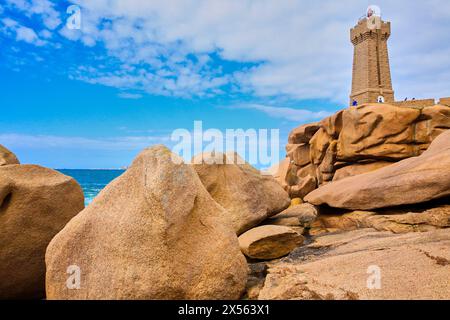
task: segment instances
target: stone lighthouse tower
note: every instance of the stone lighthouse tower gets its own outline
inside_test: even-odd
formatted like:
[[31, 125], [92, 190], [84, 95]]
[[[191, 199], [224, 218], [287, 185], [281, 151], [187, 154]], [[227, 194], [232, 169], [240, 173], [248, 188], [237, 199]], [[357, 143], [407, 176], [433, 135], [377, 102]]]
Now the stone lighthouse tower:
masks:
[[367, 14], [364, 18], [360, 19], [357, 25], [350, 30], [351, 40], [354, 46], [352, 89], [350, 100], [350, 105], [359, 105], [365, 103], [373, 103], [382, 102], [391, 103], [395, 101], [391, 78], [388, 50], [387, 42], [391, 33], [391, 23], [382, 21], [379, 8], [375, 6], [371, 6], [368, 10]]

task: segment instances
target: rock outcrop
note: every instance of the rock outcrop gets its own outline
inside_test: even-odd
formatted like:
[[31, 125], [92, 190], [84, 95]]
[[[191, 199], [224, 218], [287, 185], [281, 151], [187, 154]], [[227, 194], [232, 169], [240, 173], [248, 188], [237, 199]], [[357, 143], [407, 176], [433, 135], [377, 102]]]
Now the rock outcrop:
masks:
[[17, 158], [14, 153], [13, 153], [5, 147], [1, 145], [0, 146], [0, 166], [8, 165], [19, 164], [19, 160]]
[[381, 161], [376, 162], [360, 163], [351, 165], [345, 166], [336, 170], [333, 177], [333, 181], [341, 180], [341, 179], [369, 172], [374, 171], [393, 164], [393, 162]]
[[318, 211], [316, 207], [308, 203], [301, 204], [292, 206], [280, 213], [266, 220], [264, 223], [271, 225], [279, 225], [295, 227], [310, 227], [315, 220], [316, 220], [318, 215]]
[[[247, 277], [247, 267], [245, 258], [240, 251], [237, 237], [228, 220], [229, 215], [224, 208], [215, 202], [206, 190], [192, 166], [184, 164], [181, 159], [161, 145], [142, 151], [125, 173], [111, 183], [96, 197], [92, 204], [70, 221], [64, 229], [51, 241], [46, 253], [47, 275], [47, 299], [238, 299], [244, 290]], [[79, 289], [69, 289], [66, 285], [69, 265], [80, 272]], [[76, 287], [76, 278], [72, 284]]]
[[52, 239], [66, 224], [72, 218], [84, 208], [84, 197], [80, 186], [73, 179], [53, 170], [33, 165], [7, 165], [0, 167], [0, 293], [0, 299], [41, 299], [45, 297], [45, 250]]
[[402, 107], [386, 104], [367, 104], [342, 110], [318, 123], [302, 126], [293, 130], [290, 135], [286, 150], [290, 164], [285, 177], [285, 188], [289, 193], [291, 197], [303, 197], [318, 187], [333, 181], [379, 169], [401, 160], [420, 155], [426, 150], [434, 139], [446, 130], [450, 129], [450, 107], [442, 105], [421, 108], [415, 107]]
[[356, 210], [366, 210], [425, 202], [450, 195], [450, 129], [436, 138], [429, 148], [422, 155], [404, 160], [378, 170], [360, 175], [347, 178], [327, 184], [312, 192], [304, 199], [308, 202], [317, 205], [327, 204], [332, 207]]
[[285, 226], [301, 230], [307, 237], [307, 243], [294, 249], [286, 258], [251, 265], [262, 272], [252, 272], [252, 282], [247, 285], [247, 297], [251, 299], [320, 299], [331, 300], [376, 299], [450, 299], [450, 285], [448, 281], [450, 262], [450, 149], [450, 107], [442, 105], [427, 107], [402, 107], [384, 104], [368, 104], [343, 110], [320, 122], [295, 128], [290, 134], [285, 163], [289, 162], [282, 184], [292, 198], [300, 197], [306, 203], [294, 206], [266, 220], [263, 224]]
[[332, 232], [340, 232], [366, 228], [372, 228], [378, 231], [389, 231], [395, 233], [425, 232], [439, 229], [450, 228], [450, 205], [442, 205], [419, 212], [412, 212], [400, 213], [395, 210], [384, 212], [356, 211], [344, 214], [320, 215], [316, 221], [312, 224], [310, 234], [318, 234]]
[[405, 108], [388, 105], [368, 105], [355, 108], [350, 108], [342, 112], [342, 128], [339, 134], [337, 149], [337, 158], [341, 161], [355, 161], [363, 159], [388, 160], [397, 160], [419, 155], [419, 148], [416, 143], [415, 139], [414, 124], [418, 122], [421, 114], [421, 110], [414, 108]]
[[193, 166], [207, 190], [216, 201], [226, 209], [235, 231], [239, 235], [257, 225], [267, 218], [276, 214], [287, 208], [290, 204], [289, 196], [272, 176], [264, 175], [240, 158], [237, 154], [206, 153], [197, 156], [192, 160], [194, 164]]
[[288, 254], [303, 243], [304, 239], [302, 236], [292, 229], [286, 226], [266, 225], [249, 230], [239, 237], [239, 243], [242, 251], [248, 258], [263, 260], [270, 260], [282, 257]]
[[389, 232], [379, 232], [372, 229], [364, 229], [355, 231], [317, 237], [312, 244], [295, 249], [288, 257], [268, 266], [266, 280], [258, 295], [254, 287], [253, 296], [259, 295], [259, 299], [301, 299], [347, 300], [390, 299], [398, 300], [433, 299], [449, 300], [450, 296], [449, 270], [450, 266], [450, 229], [437, 230], [431, 232], [396, 235]]

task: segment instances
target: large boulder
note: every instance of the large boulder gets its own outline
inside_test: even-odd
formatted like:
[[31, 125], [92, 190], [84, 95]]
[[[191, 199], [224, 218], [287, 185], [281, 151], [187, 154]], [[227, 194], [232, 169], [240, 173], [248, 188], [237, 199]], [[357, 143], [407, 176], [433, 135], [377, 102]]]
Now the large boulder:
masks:
[[345, 110], [342, 115], [342, 129], [339, 136], [337, 159], [349, 161], [363, 159], [397, 160], [419, 155], [419, 150], [415, 144], [415, 136], [416, 132], [414, 124], [419, 118], [422, 112], [418, 109], [412, 108], [399, 107], [387, 104], [380, 104], [372, 105], [370, 104], [357, 107], [351, 107]]
[[291, 158], [294, 163], [294, 164], [301, 167], [309, 164], [311, 160], [310, 159], [310, 145], [308, 144], [288, 144], [286, 147], [287, 154], [290, 160]]
[[318, 211], [316, 207], [308, 203], [304, 203], [302, 204], [294, 205], [285, 210], [278, 214], [266, 220], [265, 223], [271, 225], [278, 225], [294, 227], [310, 227], [311, 225], [316, 219], [318, 215]]
[[239, 238], [239, 243], [242, 251], [248, 258], [263, 260], [270, 260], [282, 257], [288, 254], [303, 243], [304, 238], [294, 230], [286, 226], [264, 225], [250, 230], [243, 234]]
[[294, 129], [289, 135], [289, 136], [288, 140], [289, 144], [296, 144], [309, 143], [312, 138], [315, 134], [320, 128], [320, 124], [318, 123], [310, 123], [312, 124], [308, 124], [302, 125]]
[[436, 105], [434, 106], [426, 107], [421, 110], [421, 114], [420, 121], [416, 124], [415, 133], [415, 139], [417, 144], [418, 144], [425, 150], [434, 139], [446, 130], [450, 129], [450, 109], [448, 106], [440, 105]]
[[[145, 150], [136, 158], [126, 172], [107, 186], [95, 199], [93, 203], [68, 223], [66, 227], [54, 238], [48, 247], [46, 257], [47, 270], [46, 283], [48, 299], [238, 299], [245, 288], [247, 276], [247, 267], [245, 258], [240, 251], [237, 236], [228, 221], [228, 214], [223, 207], [216, 203], [205, 189], [193, 168], [163, 146], [157, 146]], [[75, 273], [70, 286], [66, 286], [68, 267]], [[78, 274], [80, 281], [75, 281]]]
[[367, 229], [362, 229], [349, 232], [318, 237], [309, 245], [297, 248], [289, 256], [274, 264], [269, 265], [268, 272], [263, 288], [259, 293], [259, 299], [297, 299], [352, 300], [393, 299], [397, 300], [438, 299], [446, 300], [450, 299], [449, 269], [450, 265], [450, 228], [421, 233], [411, 233], [399, 235]]
[[327, 204], [332, 207], [356, 210], [368, 210], [399, 205], [420, 203], [450, 195], [450, 130], [447, 130], [435, 139], [427, 151], [420, 156], [406, 159], [375, 171], [347, 178], [330, 183], [315, 190], [306, 196], [305, 200], [315, 205]]
[[298, 198], [302, 199], [308, 194], [317, 188], [317, 181], [315, 177], [310, 175], [304, 177], [300, 178], [301, 177], [296, 177], [297, 181], [297, 184], [292, 186], [288, 188], [289, 192], [289, 195], [293, 198]]
[[333, 141], [331, 135], [330, 137], [324, 128], [320, 128], [312, 138], [310, 142], [310, 151], [311, 163], [315, 165], [320, 165], [323, 159], [325, 158], [326, 152], [331, 142]]
[[84, 197], [81, 187], [71, 178], [53, 170], [33, 165], [9, 165], [0, 167], [0, 295], [0, 299], [39, 299], [45, 297], [45, 251], [52, 238], [65, 226], [68, 221], [84, 208]]
[[19, 160], [17, 158], [14, 153], [13, 153], [5, 147], [1, 145], [0, 146], [0, 166], [16, 164], [19, 164]]
[[333, 177], [333, 181], [340, 180], [344, 178], [361, 174], [377, 170], [392, 164], [392, 162], [382, 161], [376, 161], [378, 162], [361, 163], [357, 163], [342, 167], [336, 170]]
[[196, 156], [193, 160], [193, 166], [198, 174], [202, 182], [208, 191], [215, 200], [226, 209], [235, 231], [239, 235], [257, 225], [265, 219], [282, 211], [290, 205], [290, 199], [288, 194], [272, 176], [262, 174], [234, 153], [225, 154], [219, 153], [205, 153]]

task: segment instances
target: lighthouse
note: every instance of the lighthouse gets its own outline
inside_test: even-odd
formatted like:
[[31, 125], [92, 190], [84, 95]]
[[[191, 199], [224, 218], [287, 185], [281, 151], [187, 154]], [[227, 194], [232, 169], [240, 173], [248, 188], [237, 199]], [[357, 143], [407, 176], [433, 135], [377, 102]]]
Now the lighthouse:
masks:
[[367, 11], [366, 15], [360, 19], [355, 27], [351, 29], [350, 34], [351, 41], [354, 47], [352, 82], [352, 88], [350, 98], [350, 105], [358, 105], [366, 103], [393, 103], [395, 100], [392, 84], [387, 41], [391, 34], [391, 24], [382, 20], [381, 15], [381, 10], [376, 6], [370, 6]]

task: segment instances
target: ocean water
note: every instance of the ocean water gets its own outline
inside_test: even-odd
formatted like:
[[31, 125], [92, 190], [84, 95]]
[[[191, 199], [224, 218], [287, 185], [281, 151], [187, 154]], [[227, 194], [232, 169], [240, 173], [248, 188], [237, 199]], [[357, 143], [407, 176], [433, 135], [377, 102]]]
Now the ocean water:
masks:
[[113, 180], [121, 175], [126, 170], [99, 170], [77, 169], [61, 169], [57, 171], [74, 178], [81, 186], [83, 190], [85, 198], [85, 205], [87, 206], [97, 195], [103, 188]]

